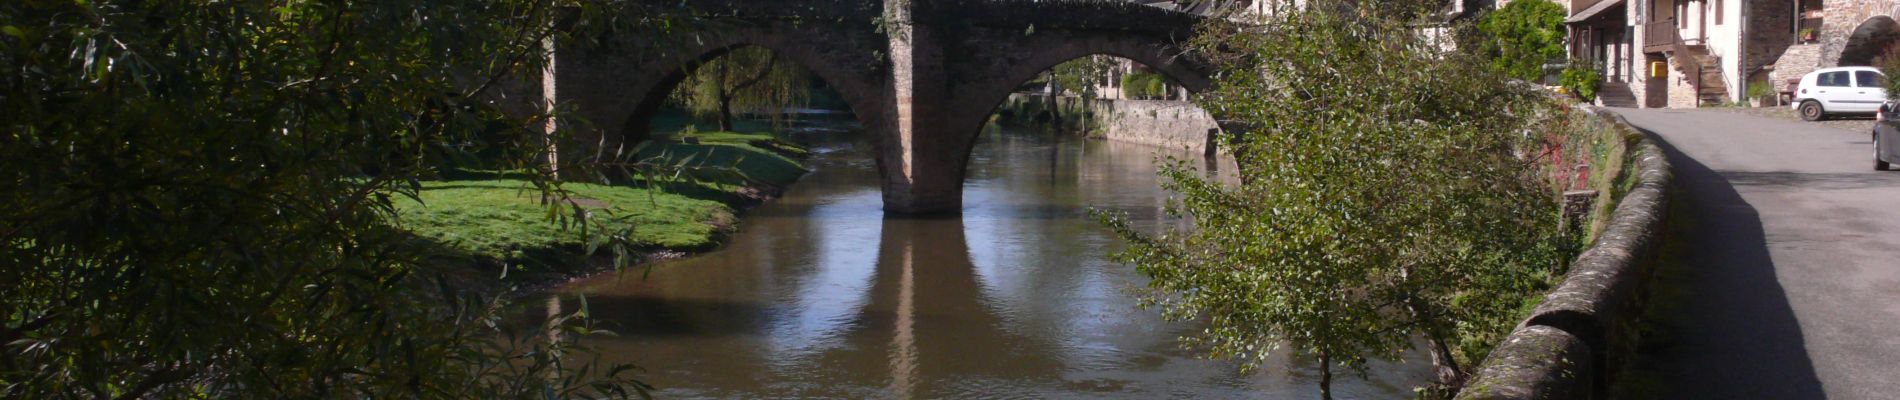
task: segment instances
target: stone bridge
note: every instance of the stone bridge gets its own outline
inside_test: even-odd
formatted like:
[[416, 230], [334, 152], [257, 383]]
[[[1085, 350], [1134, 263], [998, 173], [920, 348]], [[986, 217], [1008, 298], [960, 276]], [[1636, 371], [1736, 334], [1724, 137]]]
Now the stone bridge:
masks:
[[572, 109], [592, 125], [581, 130], [594, 146], [562, 146], [563, 158], [629, 145], [647, 137], [650, 121], [671, 91], [696, 67], [741, 46], [759, 46], [801, 64], [839, 92], [873, 139], [886, 212], [904, 214], [954, 213], [960, 210], [964, 174], [973, 144], [995, 108], [1018, 86], [1060, 63], [1091, 55], [1111, 55], [1135, 60], [1163, 73], [1192, 92], [1205, 90], [1212, 84], [1204, 64], [1185, 55], [1182, 44], [1191, 38], [1205, 17], [1119, 1], [1040, 0], [636, 0], [687, 17], [689, 28], [677, 28], [666, 38], [606, 35], [583, 44], [558, 44], [543, 99]]

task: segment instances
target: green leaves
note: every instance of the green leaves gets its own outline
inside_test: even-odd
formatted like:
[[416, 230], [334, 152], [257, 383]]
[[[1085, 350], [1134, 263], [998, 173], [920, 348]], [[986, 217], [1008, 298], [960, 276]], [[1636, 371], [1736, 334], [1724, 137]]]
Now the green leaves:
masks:
[[1575, 60], [1563, 70], [1560, 81], [1561, 86], [1569, 93], [1574, 95], [1583, 102], [1593, 102], [1602, 79], [1599, 69], [1591, 61]]
[[1476, 51], [1490, 60], [1491, 67], [1511, 77], [1535, 82], [1544, 78], [1544, 65], [1561, 60], [1565, 53], [1564, 46], [1566, 35], [1563, 21], [1566, 13], [1563, 6], [1547, 0], [1514, 1], [1495, 11], [1485, 14], [1478, 23], [1478, 34], [1474, 41], [1478, 44]]
[[[1519, 155], [1535, 153], [1537, 143], [1521, 133], [1567, 111], [1544, 96], [1482, 66], [1485, 60], [1445, 51], [1405, 22], [1407, 4], [1380, 4], [1399, 11], [1330, 4], [1281, 11], [1279, 19], [1260, 27], [1207, 26], [1195, 47], [1219, 66], [1217, 89], [1197, 101], [1230, 126], [1248, 126], [1245, 132], [1226, 132], [1218, 139], [1239, 163], [1241, 180], [1238, 186], [1212, 181], [1178, 160], [1161, 169], [1165, 188], [1181, 194], [1169, 214], [1193, 221], [1193, 229], [1139, 232], [1113, 214], [1100, 214], [1131, 246], [1114, 256], [1152, 277], [1148, 301], [1171, 318], [1208, 321], [1208, 331], [1185, 339], [1211, 356], [1241, 358], [1250, 367], [1265, 359], [1267, 349], [1283, 345], [1301, 355], [1322, 359], [1323, 367], [1364, 368], [1366, 360], [1395, 358], [1422, 338], [1440, 353], [1466, 334], [1500, 329], [1493, 321], [1510, 318], [1523, 297], [1535, 296], [1549, 278], [1548, 267], [1566, 256], [1557, 245], [1556, 201], [1536, 161]], [[1453, 377], [1460, 371], [1452, 354], [1443, 354]]]
[[[585, 15], [615, 14], [611, 3], [550, 3], [537, 1], [307, 2], [34, 1], [0, 2], [0, 130], [0, 280], [0, 352], [0, 398], [528, 397], [547, 388], [568, 396], [595, 382], [627, 386], [623, 377], [566, 376], [545, 350], [565, 346], [538, 331], [506, 349], [492, 339], [504, 333], [493, 323], [505, 302], [490, 295], [443, 289], [438, 266], [423, 261], [434, 250], [391, 224], [395, 198], [418, 198], [419, 182], [433, 175], [431, 164], [478, 144], [543, 144], [538, 118], [511, 114], [504, 98], [485, 88], [532, 79], [543, 56], [540, 38], [568, 34], [549, 30], [557, 5], [581, 6]], [[581, 34], [610, 22], [595, 20], [575, 28]], [[538, 146], [519, 155], [544, 155]], [[556, 324], [581, 324], [577, 316]]]

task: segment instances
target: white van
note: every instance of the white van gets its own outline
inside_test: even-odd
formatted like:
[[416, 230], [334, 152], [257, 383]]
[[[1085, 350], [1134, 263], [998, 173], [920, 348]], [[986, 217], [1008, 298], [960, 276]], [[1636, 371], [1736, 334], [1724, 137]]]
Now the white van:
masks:
[[1839, 67], [1818, 70], [1803, 76], [1795, 92], [1793, 106], [1804, 120], [1816, 121], [1833, 114], [1873, 114], [1885, 102], [1887, 94], [1885, 88], [1886, 77], [1873, 67]]

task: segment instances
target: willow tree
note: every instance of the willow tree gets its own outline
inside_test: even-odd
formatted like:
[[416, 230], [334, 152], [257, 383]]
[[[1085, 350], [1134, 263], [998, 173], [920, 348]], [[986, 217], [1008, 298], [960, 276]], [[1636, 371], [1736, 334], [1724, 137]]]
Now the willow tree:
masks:
[[1180, 194], [1167, 213], [1193, 221], [1191, 228], [1148, 233], [1111, 212], [1103, 219], [1132, 245], [1115, 256], [1153, 278], [1143, 304], [1160, 307], [1169, 318], [1206, 322], [1206, 331], [1183, 339], [1213, 356], [1239, 358], [1253, 369], [1275, 348], [1318, 361], [1322, 397], [1330, 398], [1334, 367], [1363, 371], [1370, 359], [1396, 359], [1423, 338], [1444, 383], [1456, 384], [1485, 348], [1460, 345], [1463, 339], [1508, 331], [1516, 309], [1550, 282], [1550, 267], [1562, 258], [1555, 194], [1544, 181], [1525, 130], [1536, 124], [1530, 116], [1563, 112], [1534, 90], [1518, 86], [1472, 57], [1447, 53], [1407, 23], [1438, 1], [1364, 2], [1306, 1], [1311, 8], [1278, 10], [1279, 21], [1260, 27], [1208, 26], [1196, 46], [1218, 68], [1216, 89], [1196, 101], [1215, 115], [1249, 131], [1223, 138], [1237, 158], [1242, 183], [1229, 185], [1206, 179], [1182, 162], [1161, 169], [1165, 188]]
[[543, 114], [517, 114], [495, 91], [537, 78], [550, 41], [646, 28], [636, 10], [594, 1], [497, 0], [161, 2], [156, 1], [0, 1], [0, 138], [0, 378], [0, 398], [520, 398], [637, 396], [645, 389], [616, 368], [598, 370], [540, 329], [519, 337], [497, 327], [508, 297], [459, 289], [452, 277], [488, 276], [426, 263], [432, 249], [401, 230], [391, 199], [417, 196], [417, 181], [431, 177], [433, 162], [483, 140], [522, 145], [520, 165], [541, 165]]
[[734, 49], [725, 55], [701, 65], [685, 80], [674, 94], [676, 101], [685, 105], [697, 118], [714, 120], [722, 131], [733, 131], [736, 113], [766, 114], [776, 125], [780, 125], [786, 109], [805, 106], [809, 101], [812, 82], [809, 73], [795, 63], [786, 60], [761, 47], [747, 46]]

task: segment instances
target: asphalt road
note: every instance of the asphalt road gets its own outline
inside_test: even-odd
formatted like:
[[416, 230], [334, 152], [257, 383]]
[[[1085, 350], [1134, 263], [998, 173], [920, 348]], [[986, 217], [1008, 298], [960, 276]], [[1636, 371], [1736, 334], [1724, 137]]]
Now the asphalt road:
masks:
[[1660, 283], [1658, 329], [1635, 371], [1653, 385], [1640, 391], [1644, 398], [1688, 399], [1900, 399], [1900, 240], [1900, 172], [1874, 172], [1869, 134], [1798, 122], [1716, 111], [1618, 109], [1634, 124], [1662, 138], [1674, 167], [1678, 186]]

